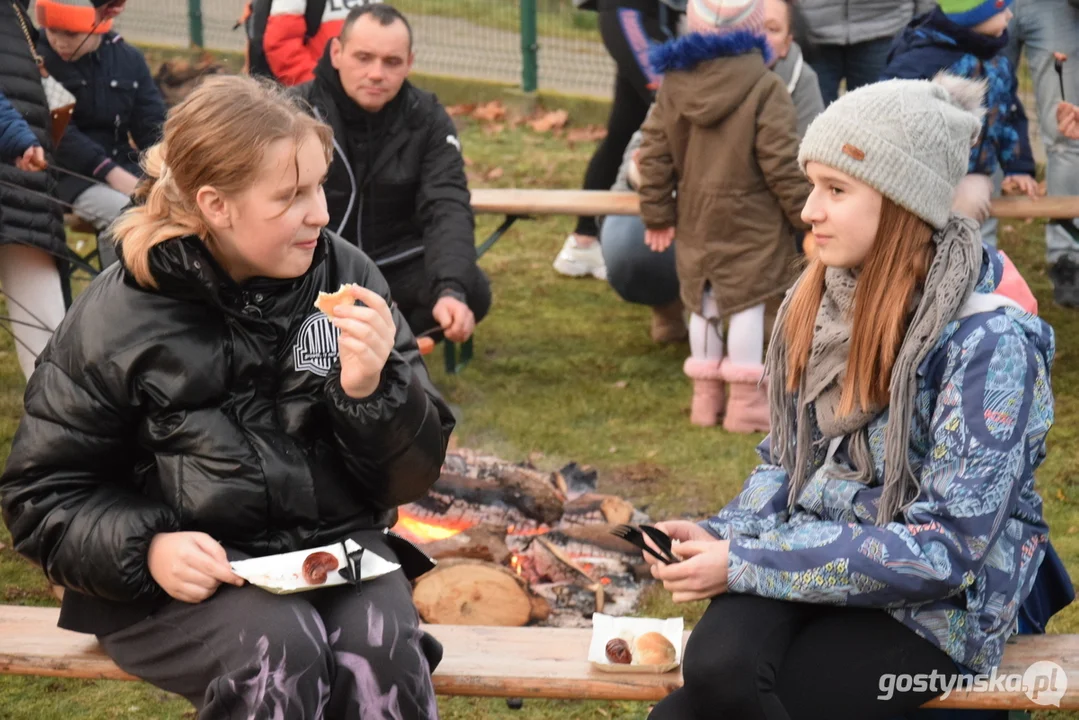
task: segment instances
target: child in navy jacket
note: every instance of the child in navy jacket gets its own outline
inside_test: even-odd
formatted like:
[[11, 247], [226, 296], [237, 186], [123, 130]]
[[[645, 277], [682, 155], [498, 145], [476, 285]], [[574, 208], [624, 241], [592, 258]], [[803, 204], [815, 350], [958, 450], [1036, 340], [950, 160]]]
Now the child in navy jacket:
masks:
[[1034, 196], [1037, 192], [1034, 161], [1029, 141], [1027, 116], [1017, 94], [1017, 81], [1014, 68], [1003, 52], [1008, 42], [1007, 26], [1012, 17], [1011, 0], [943, 0], [932, 12], [914, 19], [893, 44], [882, 79], [931, 79], [941, 71], [986, 83], [986, 113], [981, 136], [971, 151], [968, 174], [956, 189], [955, 210], [980, 222], [987, 220], [993, 189], [993, 176], [999, 169], [1005, 175], [1004, 186]]

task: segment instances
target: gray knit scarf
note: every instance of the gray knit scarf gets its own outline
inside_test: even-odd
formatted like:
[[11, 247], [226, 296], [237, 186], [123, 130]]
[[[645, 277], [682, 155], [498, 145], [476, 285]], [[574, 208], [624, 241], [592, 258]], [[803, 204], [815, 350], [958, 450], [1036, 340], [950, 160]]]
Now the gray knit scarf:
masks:
[[[849, 270], [828, 268], [825, 278], [825, 288], [818, 314], [809, 361], [798, 391], [792, 394], [786, 390], [787, 347], [782, 329], [793, 290], [783, 302], [776, 320], [765, 365], [770, 402], [772, 456], [786, 471], [790, 481], [789, 505], [792, 509], [820, 458], [813, 442], [812, 408], [822, 447], [835, 438], [848, 436], [848, 453], [853, 469], [835, 476], [870, 484], [876, 476], [868, 438], [868, 424], [885, 408], [871, 407], [837, 418], [837, 411], [849, 353], [850, 325], [854, 312], [855, 274]], [[876, 523], [883, 525], [894, 520], [918, 496], [919, 486], [909, 463], [908, 446], [918, 368], [938, 341], [943, 330], [970, 296], [978, 280], [982, 257], [979, 231], [972, 221], [953, 215], [946, 226], [934, 234], [935, 255], [892, 371], [889, 404], [890, 412], [885, 434], [883, 490]]]

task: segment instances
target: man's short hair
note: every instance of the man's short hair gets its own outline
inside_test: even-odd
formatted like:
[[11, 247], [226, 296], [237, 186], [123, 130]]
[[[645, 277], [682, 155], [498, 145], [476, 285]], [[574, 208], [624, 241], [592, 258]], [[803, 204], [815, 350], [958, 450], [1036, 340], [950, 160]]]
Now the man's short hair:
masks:
[[405, 26], [408, 33], [410, 53], [413, 45], [413, 35], [411, 25], [405, 16], [397, 9], [391, 5], [381, 2], [372, 2], [352, 8], [346, 17], [339, 38], [343, 44], [344, 43], [355, 22], [364, 16], [370, 16], [382, 26], [389, 26], [396, 21], [402, 22]]

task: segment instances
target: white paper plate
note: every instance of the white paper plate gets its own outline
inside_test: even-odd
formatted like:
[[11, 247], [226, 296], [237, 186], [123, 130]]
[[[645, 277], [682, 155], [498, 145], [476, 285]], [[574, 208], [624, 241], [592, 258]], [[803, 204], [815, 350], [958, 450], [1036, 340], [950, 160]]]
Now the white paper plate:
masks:
[[[645, 673], [658, 674], [668, 672], [678, 667], [681, 662], [684, 623], [682, 618], [661, 619], [647, 618], [616, 617], [596, 612], [593, 616], [593, 631], [588, 658], [592, 666], [599, 671], [614, 673]], [[647, 632], [658, 632], [671, 641], [676, 651], [675, 662], [663, 665], [615, 664], [606, 659], [606, 644], [612, 639], [621, 637], [632, 644], [632, 638]]]
[[[276, 594], [287, 594], [346, 584], [339, 571], [348, 565], [344, 549], [340, 542], [332, 545], [305, 550], [232, 562], [230, 564], [234, 572], [252, 584]], [[303, 561], [314, 552], [326, 552], [338, 559], [338, 569], [327, 574], [326, 582], [319, 585], [310, 585], [302, 578]], [[374, 579], [400, 568], [399, 564], [389, 561], [366, 548], [361, 560], [360, 572], [361, 581]], [[361, 547], [351, 539], [346, 539], [345, 544], [349, 552], [354, 552]]]

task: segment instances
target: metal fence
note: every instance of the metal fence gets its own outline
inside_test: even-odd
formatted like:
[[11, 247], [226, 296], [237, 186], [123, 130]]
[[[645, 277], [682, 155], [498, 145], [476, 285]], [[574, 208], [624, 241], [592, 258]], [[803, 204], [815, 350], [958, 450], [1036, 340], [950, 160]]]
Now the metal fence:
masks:
[[[575, 10], [572, 0], [394, 0], [393, 4], [405, 13], [414, 27], [417, 72], [489, 80], [518, 85], [527, 90], [548, 90], [607, 98], [611, 96], [615, 67], [599, 40], [595, 13]], [[139, 0], [128, 3], [126, 11], [117, 20], [116, 27], [130, 41], [169, 46], [201, 45], [209, 49], [243, 51], [245, 40], [243, 29], [235, 28], [248, 0]], [[348, 3], [353, 0], [329, 0]]]

